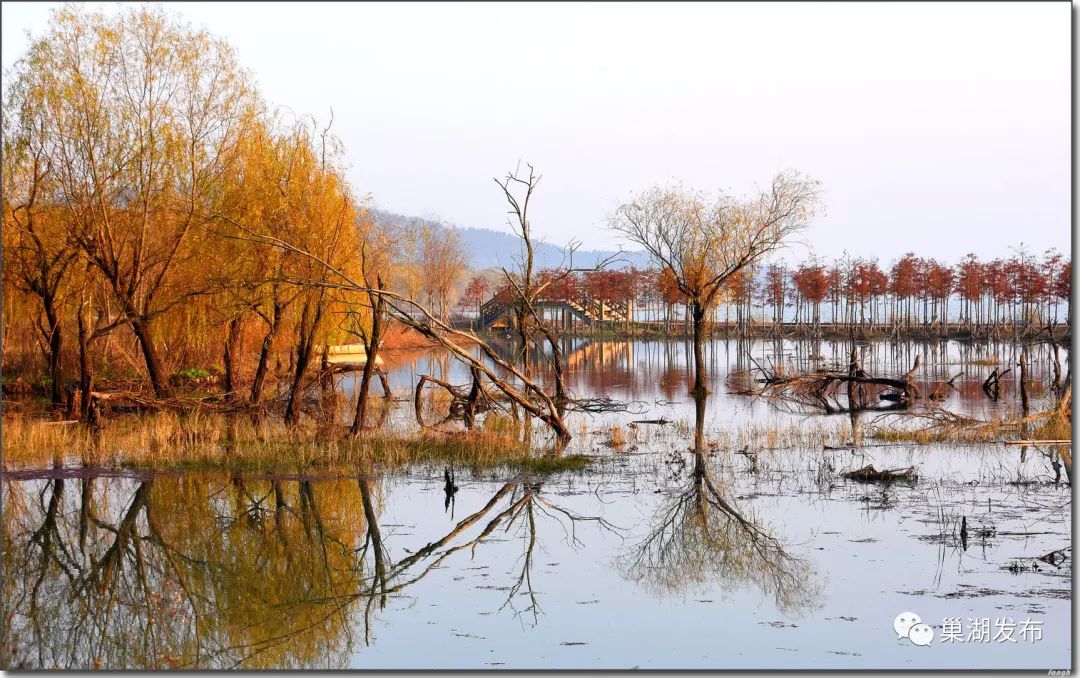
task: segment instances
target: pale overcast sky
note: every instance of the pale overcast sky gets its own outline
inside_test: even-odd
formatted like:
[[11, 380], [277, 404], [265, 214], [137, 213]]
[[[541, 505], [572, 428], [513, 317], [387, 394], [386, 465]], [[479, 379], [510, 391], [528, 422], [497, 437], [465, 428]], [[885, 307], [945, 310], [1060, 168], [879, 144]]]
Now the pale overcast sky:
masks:
[[[230, 40], [269, 102], [326, 119], [332, 106], [355, 188], [385, 209], [471, 226], [504, 228], [502, 195], [491, 180], [523, 159], [544, 173], [535, 201], [534, 227], [553, 243], [579, 238], [587, 247], [613, 247], [617, 241], [604, 227], [606, 214], [634, 192], [654, 184], [678, 181], [703, 189], [749, 192], [783, 168], [797, 168], [823, 181], [828, 211], [804, 237], [817, 253], [831, 257], [844, 251], [890, 260], [908, 250], [952, 261], [973, 250], [985, 256], [1002, 255], [1021, 240], [1034, 250], [1070, 247], [1070, 3], [877, 3], [650, 4], [418, 4], [164, 3], [177, 14]], [[27, 47], [25, 32], [43, 32], [52, 5], [3, 3], [2, 60], [5, 72]]]

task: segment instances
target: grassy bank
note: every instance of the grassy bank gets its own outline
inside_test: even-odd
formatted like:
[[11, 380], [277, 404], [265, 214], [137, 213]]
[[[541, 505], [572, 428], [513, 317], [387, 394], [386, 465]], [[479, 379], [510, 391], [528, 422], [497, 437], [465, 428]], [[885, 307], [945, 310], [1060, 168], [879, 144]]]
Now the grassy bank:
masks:
[[169, 412], [111, 418], [96, 432], [77, 424], [52, 422], [15, 415], [4, 415], [3, 424], [4, 465], [8, 468], [78, 463], [91, 466], [168, 469], [225, 469], [233, 471], [287, 473], [347, 468], [392, 468], [407, 465], [445, 465], [453, 461], [458, 467], [480, 469], [504, 467], [516, 470], [542, 473], [583, 469], [590, 460], [582, 455], [550, 455], [533, 452], [499, 422], [473, 432], [401, 434], [370, 432], [355, 438], [349, 437], [343, 427], [286, 427], [278, 421], [253, 422], [250, 418], [213, 415], [176, 415]]
[[[245, 416], [159, 412], [106, 418], [97, 432], [78, 423], [50, 421], [23, 413], [5, 413], [3, 420], [3, 452], [5, 469], [40, 468], [55, 465], [82, 465], [95, 467], [170, 470], [223, 470], [246, 473], [352, 473], [359, 470], [426, 466], [439, 469], [452, 463], [461, 470], [545, 473], [582, 470], [596, 460], [629, 455], [687, 453], [694, 442], [694, 425], [683, 418], [664, 425], [606, 424], [594, 429], [582, 418], [567, 452], [553, 454], [545, 444], [527, 445], [521, 441], [521, 430], [507, 417], [489, 414], [475, 431], [432, 432], [420, 431], [395, 432], [391, 426], [350, 438], [345, 427], [310, 423], [290, 428], [276, 418], [255, 419]], [[943, 421], [923, 416], [907, 416], [867, 422], [853, 431], [848, 417], [818, 416], [706, 429], [706, 454], [763, 453], [784, 450], [816, 451], [864, 446], [998, 443], [1021, 438], [1070, 439], [1068, 418], [1034, 415], [1022, 424], [1006, 418], [984, 422], [961, 418]]]
[[[5, 413], [3, 420], [4, 466], [10, 468], [71, 464], [111, 467], [171, 469], [222, 469], [256, 472], [300, 472], [321, 469], [371, 467], [393, 468], [408, 465], [445, 465], [451, 462], [461, 468], [487, 469], [502, 468], [543, 473], [584, 469], [593, 457], [581, 453], [599, 450], [604, 454], [635, 454], [650, 450], [688, 450], [694, 434], [692, 423], [681, 419], [664, 426], [605, 426], [594, 430], [582, 420], [569, 450], [558, 455], [522, 443], [520, 428], [506, 416], [488, 415], [475, 431], [391, 433], [381, 429], [350, 438], [344, 426], [319, 426], [311, 423], [294, 427], [285, 426], [280, 419], [266, 418], [257, 422], [246, 416], [160, 412], [106, 418], [97, 432], [77, 423], [49, 421], [33, 415]], [[755, 423], [707, 432], [707, 446], [711, 452], [746, 450], [817, 449], [850, 441], [850, 428], [844, 419], [822, 419], [812, 423]]]

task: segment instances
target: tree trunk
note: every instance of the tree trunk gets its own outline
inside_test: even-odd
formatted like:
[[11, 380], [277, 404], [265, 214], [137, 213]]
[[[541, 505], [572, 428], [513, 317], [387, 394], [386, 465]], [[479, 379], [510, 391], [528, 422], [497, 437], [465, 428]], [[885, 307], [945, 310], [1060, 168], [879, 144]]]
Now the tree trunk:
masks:
[[320, 292], [318, 300], [314, 302], [315, 307], [314, 312], [311, 307], [312, 302], [307, 302], [303, 310], [299, 330], [299, 340], [296, 352], [293, 381], [290, 391], [284, 419], [286, 424], [294, 424], [298, 421], [300, 412], [300, 392], [305, 375], [310, 363], [314, 346], [314, 339], [320, 325], [323, 310], [322, 299]]
[[705, 369], [704, 346], [703, 347], [706, 309], [695, 299], [692, 303], [693, 343], [695, 366], [694, 383], [691, 393], [696, 396], [705, 396], [708, 392], [705, 382]]
[[268, 368], [269, 357], [273, 342], [279, 329], [282, 309], [281, 304], [275, 304], [269, 330], [263, 338], [259, 359], [253, 380], [250, 401], [251, 405], [258, 405], [261, 400]]
[[[370, 339], [366, 348], [366, 359], [361, 380], [353, 424], [350, 429], [350, 436], [357, 436], [363, 429], [366, 413], [371, 380], [376, 368], [376, 362], [381, 341], [384, 301], [383, 297], [379, 296], [373, 307], [372, 325]], [[380, 279], [378, 287], [382, 288], [382, 283]]]
[[231, 319], [228, 325], [223, 355], [224, 369], [224, 387], [227, 397], [231, 399], [238, 385], [235, 362], [240, 334], [241, 316], [237, 316]]
[[51, 382], [50, 399], [54, 407], [61, 405], [63, 401], [62, 347], [62, 333], [53, 298], [43, 299], [45, 311], [49, 326], [49, 348], [48, 363], [49, 375]]
[[481, 372], [474, 366], [470, 369], [472, 380], [471, 386], [464, 410], [464, 423], [467, 430], [472, 430], [475, 425], [475, 419], [476, 411], [479, 399], [482, 392], [481, 383]]
[[1019, 360], [1020, 376], [1020, 385], [1022, 405], [1023, 414], [1026, 418], [1030, 413], [1030, 400], [1027, 385], [1028, 381], [1027, 374], [1027, 354], [1026, 349], [1021, 352]]
[[142, 351], [147, 372], [155, 395], [159, 398], [169, 397], [169, 389], [163, 377], [158, 354], [150, 333], [149, 322], [145, 317], [137, 317], [131, 320], [131, 327], [139, 342]]
[[89, 354], [89, 336], [86, 325], [84, 311], [80, 307], [77, 319], [78, 329], [79, 353], [80, 385], [80, 420], [86, 424], [94, 424], [91, 395], [93, 388]]

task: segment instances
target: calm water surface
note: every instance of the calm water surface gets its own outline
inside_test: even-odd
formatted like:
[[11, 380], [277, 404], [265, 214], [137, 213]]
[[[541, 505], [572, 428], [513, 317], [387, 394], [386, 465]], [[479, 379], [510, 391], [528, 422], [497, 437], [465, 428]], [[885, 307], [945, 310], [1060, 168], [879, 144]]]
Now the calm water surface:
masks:
[[[586, 471], [542, 475], [458, 469], [459, 493], [447, 506], [441, 467], [323, 477], [105, 471], [75, 468], [21, 469], [4, 476], [3, 572], [4, 665], [33, 667], [632, 668], [1064, 668], [1071, 662], [1071, 557], [1058, 566], [1035, 559], [1071, 545], [1071, 490], [1055, 478], [1050, 450], [1004, 446], [869, 446], [853, 449], [760, 450], [753, 458], [714, 444], [701, 467], [689, 451], [694, 416], [683, 343], [592, 343], [570, 350], [574, 393], [634, 401], [633, 411], [575, 420], [573, 451], [596, 457]], [[707, 403], [706, 438], [715, 441], [726, 427], [781, 422], [805, 427], [836, 424], [836, 419], [787, 410], [727, 393], [728, 376], [756, 362], [785, 360], [797, 368], [847, 359], [847, 345], [713, 342], [713, 394]], [[1008, 380], [996, 405], [980, 392], [988, 354], [1010, 362], [1012, 346], [874, 344], [860, 348], [868, 372], [905, 373], [917, 353], [923, 355], [925, 384], [967, 371], [945, 405], [978, 417], [1016, 406]], [[401, 395], [424, 372], [464, 384], [465, 372], [436, 353], [399, 361], [390, 378]], [[872, 462], [878, 468], [917, 467], [918, 481], [887, 486], [854, 482], [840, 474]], [[935, 640], [926, 648], [896, 637], [893, 618], [909, 609], [935, 629]], [[1015, 623], [1014, 642], [968, 639], [972, 619]], [[604, 444], [612, 423], [623, 426], [629, 442], [615, 451]], [[964, 642], [940, 642], [948, 619], [961, 622]], [[1052, 371], [1048, 355], [1036, 360], [1032, 378], [1046, 382]], [[629, 420], [664, 417], [675, 424], [629, 428]], [[405, 404], [389, 426], [408, 427], [412, 413]], [[1020, 627], [1029, 618], [1042, 637], [1021, 636]]]

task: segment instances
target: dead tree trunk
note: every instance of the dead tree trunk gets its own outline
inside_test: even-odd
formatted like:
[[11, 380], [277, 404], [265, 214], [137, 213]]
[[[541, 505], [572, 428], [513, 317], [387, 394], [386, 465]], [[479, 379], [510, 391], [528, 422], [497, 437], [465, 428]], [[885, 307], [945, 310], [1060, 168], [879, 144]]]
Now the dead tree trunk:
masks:
[[[921, 359], [917, 356], [911, 369], [902, 378], [876, 377], [865, 374], [858, 365], [857, 357], [853, 356], [847, 372], [833, 371], [818, 372], [792, 377], [767, 379], [761, 394], [822, 410], [828, 414], [868, 411], [904, 410], [921, 397], [914, 378]], [[886, 406], [865, 404], [862, 389], [868, 386], [883, 386], [889, 389], [879, 395], [879, 400], [891, 402]], [[838, 393], [841, 386], [845, 386], [848, 400], [846, 405], [842, 403]]]
[[1058, 342], [1052, 338], [1052, 347], [1054, 360], [1053, 365], [1053, 376], [1052, 389], [1056, 391], [1061, 388], [1061, 368]]
[[982, 387], [985, 394], [995, 402], [999, 399], [1000, 393], [1000, 378], [1012, 370], [1008, 368], [999, 373], [996, 367], [983, 382]]
[[1019, 361], [1020, 375], [1020, 383], [1021, 397], [1023, 414], [1026, 418], [1030, 413], [1030, 402], [1027, 385], [1027, 352], [1025, 348], [1021, 353]]
[[470, 370], [472, 377], [472, 382], [465, 407], [464, 416], [464, 422], [467, 429], [472, 430], [475, 425], [475, 418], [478, 401], [482, 392], [480, 372], [473, 366]]

